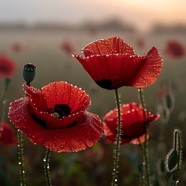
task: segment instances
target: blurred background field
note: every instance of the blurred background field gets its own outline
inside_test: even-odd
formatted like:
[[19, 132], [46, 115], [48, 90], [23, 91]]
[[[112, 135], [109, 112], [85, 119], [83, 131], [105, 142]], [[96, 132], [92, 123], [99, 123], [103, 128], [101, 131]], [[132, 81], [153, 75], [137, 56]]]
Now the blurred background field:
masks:
[[[185, 169], [186, 163], [186, 146], [185, 142], [186, 122], [186, 55], [176, 58], [166, 55], [165, 51], [168, 41], [173, 40], [182, 43], [186, 51], [186, 39], [185, 12], [184, 5], [185, 1], [161, 1], [161, 9], [157, 0], [152, 6], [144, 0], [140, 1], [142, 3], [135, 6], [135, 0], [128, 3], [119, 4], [122, 0], [116, 0], [117, 7], [112, 1], [108, 1], [107, 8], [105, 1], [90, 1], [90, 6], [83, 0], [76, 6], [77, 10], [68, 5], [62, 4], [63, 12], [59, 12], [61, 6], [48, 6], [42, 7], [42, 2], [34, 1], [27, 3], [17, 0], [18, 3], [22, 2], [21, 6], [6, 6], [9, 4], [2, 3], [0, 7], [0, 54], [5, 54], [11, 58], [16, 62], [17, 69], [11, 80], [10, 86], [8, 90], [4, 119], [11, 125], [7, 117], [9, 103], [23, 96], [22, 84], [24, 83], [22, 76], [22, 70], [24, 65], [28, 63], [32, 63], [37, 67], [36, 76], [31, 85], [39, 89], [43, 86], [54, 81], [66, 81], [81, 88], [87, 92], [91, 98], [91, 105], [89, 111], [97, 114], [102, 118], [109, 111], [115, 107], [114, 92], [105, 90], [98, 87], [78, 61], [69, 54], [72, 52], [83, 55], [80, 50], [86, 45], [96, 40], [109, 37], [118, 36], [135, 49], [135, 53], [141, 55], [147, 53], [153, 46], [157, 47], [163, 59], [163, 68], [156, 82], [152, 85], [144, 90], [146, 104], [146, 108], [153, 113], [157, 113], [156, 106], [157, 101], [161, 96], [163, 80], [168, 79], [175, 102], [174, 108], [170, 115], [169, 120], [165, 127], [164, 140], [166, 154], [172, 146], [172, 133], [175, 128], [182, 130], [183, 150], [182, 166], [180, 173], [180, 186], [186, 186], [186, 173]], [[104, 137], [92, 147], [77, 153], [58, 153], [52, 152], [50, 167], [52, 183], [55, 186], [103, 186], [110, 185], [111, 180], [113, 148], [112, 144], [106, 145]], [[140, 177], [140, 147], [128, 144], [121, 147], [121, 154], [118, 186], [138, 186]], [[45, 152], [44, 146], [34, 145], [24, 136], [24, 149], [26, 180], [27, 186], [35, 186], [45, 185], [43, 166], [43, 159]], [[19, 170], [17, 158], [17, 147], [6, 147], [0, 146], [0, 185], [5, 186], [19, 186]], [[159, 179], [157, 172], [158, 153], [157, 149], [160, 144], [160, 131], [162, 123], [160, 119], [158, 121], [151, 123], [150, 130], [151, 137], [149, 141], [150, 147], [151, 170], [153, 175], [152, 179]], [[121, 87], [119, 91], [122, 103], [136, 102], [139, 103], [137, 89], [128, 87]], [[0, 94], [4, 86], [4, 80], [0, 78]], [[82, 25], [78, 19], [87, 16], [86, 22]], [[165, 186], [171, 185], [172, 177], [167, 173], [167, 179], [170, 182]], [[11, 48], [16, 42], [21, 49]], [[64, 22], [73, 24], [59, 24], [59, 20]], [[48, 15], [45, 9], [52, 10]], [[96, 17], [94, 22], [87, 20]], [[56, 23], [55, 16], [59, 18]], [[112, 13], [117, 16], [112, 17]], [[150, 7], [155, 9], [151, 11]], [[125, 17], [124, 22], [122, 15]], [[106, 20], [102, 18], [109, 18]]]
[[[116, 29], [112, 30], [98, 29], [94, 33], [90, 33], [90, 29], [88, 28], [74, 30], [72, 29], [66, 30], [44, 29], [19, 29], [8, 30], [3, 28], [0, 32], [0, 51], [15, 60], [18, 69], [12, 78], [7, 97], [6, 114], [8, 111], [8, 103], [23, 96], [22, 85], [24, 82], [22, 76], [22, 70], [25, 63], [33, 63], [37, 68], [36, 76], [31, 85], [39, 89], [43, 86], [54, 81], [66, 81], [84, 89], [90, 96], [92, 101], [89, 111], [96, 113], [102, 118], [106, 113], [115, 107], [114, 92], [105, 90], [98, 87], [83, 68], [78, 61], [59, 47], [62, 42], [67, 40], [73, 45], [75, 53], [81, 54], [81, 49], [87, 44], [98, 39], [116, 36], [120, 37], [129, 44], [134, 47], [136, 53], [141, 55], [147, 53], [153, 45], [157, 47], [163, 59], [163, 69], [157, 81], [151, 86], [144, 90], [146, 106], [152, 113], [156, 113], [155, 104], [157, 99], [156, 95], [162, 88], [162, 82], [165, 78], [170, 80], [172, 92], [175, 98], [175, 106], [168, 123], [166, 126], [166, 135], [164, 139], [168, 149], [172, 146], [172, 133], [174, 128], [182, 129], [183, 147], [185, 139], [184, 135], [186, 118], [186, 75], [185, 71], [186, 67], [186, 56], [179, 59], [174, 59], [165, 55], [164, 50], [166, 46], [166, 42], [171, 39], [177, 40], [183, 43], [186, 43], [185, 33], [163, 33], [153, 32], [144, 34], [133, 31], [128, 31]], [[112, 160], [112, 145], [105, 145], [104, 138], [92, 147], [84, 151], [76, 153], [52, 153], [51, 162], [51, 174], [53, 185], [109, 185], [111, 180]], [[139, 152], [139, 147], [131, 145], [123, 145], [121, 148], [121, 159], [119, 179], [121, 185], [139, 185], [139, 163], [140, 159]], [[43, 165], [42, 161], [44, 154], [44, 147], [31, 144], [25, 137], [25, 155], [26, 177], [29, 185], [44, 185]], [[4, 185], [18, 185], [19, 181], [16, 147], [2, 149], [1, 154], [1, 180], [4, 180]], [[123, 87], [119, 89], [122, 103], [138, 102], [137, 88]], [[151, 134], [150, 145], [152, 153], [151, 157], [156, 150], [159, 140], [160, 127], [161, 123], [159, 120], [151, 124], [150, 130]], [[29, 46], [29, 50], [17, 53], [11, 50], [10, 45], [16, 41]], [[181, 182], [184, 186], [186, 179], [185, 172], [183, 171], [181, 175]], [[142, 46], [138, 44], [139, 39], [143, 39], [144, 45]], [[185, 148], [183, 148], [183, 168], [185, 163], [184, 159]], [[152, 163], [153, 169], [155, 169], [156, 163]], [[1, 88], [5, 81], [1, 80]]]

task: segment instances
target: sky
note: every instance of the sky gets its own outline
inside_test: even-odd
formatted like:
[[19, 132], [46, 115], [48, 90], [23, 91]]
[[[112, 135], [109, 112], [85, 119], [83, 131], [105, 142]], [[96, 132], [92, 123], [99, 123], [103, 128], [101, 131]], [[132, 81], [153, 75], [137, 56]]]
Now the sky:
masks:
[[106, 19], [119, 18], [121, 21], [129, 23], [136, 26], [140, 30], [147, 30], [156, 23], [169, 24], [186, 24], [186, 17], [185, 13], [186, 7], [186, 0], [0, 0], [0, 22], [17, 22], [21, 21], [30, 24], [32, 24], [44, 21], [45, 22], [61, 22], [71, 24], [80, 24], [86, 21], [99, 22], [106, 20]]

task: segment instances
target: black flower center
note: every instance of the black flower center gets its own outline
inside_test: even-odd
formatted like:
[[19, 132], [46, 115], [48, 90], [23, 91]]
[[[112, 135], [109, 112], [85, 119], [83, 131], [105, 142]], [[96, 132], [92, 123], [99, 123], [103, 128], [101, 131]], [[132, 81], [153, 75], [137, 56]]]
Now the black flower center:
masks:
[[[68, 117], [69, 113], [70, 115], [71, 109], [67, 104], [57, 104], [53, 107], [55, 108], [51, 108], [47, 109], [46, 113], [47, 112], [51, 114], [53, 114], [53, 116], [57, 118]], [[39, 119], [34, 113], [32, 116], [34, 121], [38, 123], [41, 126], [47, 129], [47, 123], [43, 120]], [[76, 126], [76, 122], [74, 122], [69, 126], [71, 127]]]
[[40, 119], [34, 114], [32, 116], [34, 121], [40, 125], [41, 126], [45, 128], [47, 128], [46, 122], [45, 121]]
[[59, 115], [58, 119], [59, 118], [62, 118], [63, 116], [67, 117], [70, 113], [71, 112], [71, 108], [66, 104], [56, 104], [54, 108], [54, 112], [58, 113]]
[[112, 81], [109, 79], [103, 79], [100, 81], [96, 81], [97, 85], [98, 85], [103, 88], [107, 89], [111, 89], [112, 85]]
[[130, 136], [123, 134], [119, 136], [123, 139], [132, 139]]

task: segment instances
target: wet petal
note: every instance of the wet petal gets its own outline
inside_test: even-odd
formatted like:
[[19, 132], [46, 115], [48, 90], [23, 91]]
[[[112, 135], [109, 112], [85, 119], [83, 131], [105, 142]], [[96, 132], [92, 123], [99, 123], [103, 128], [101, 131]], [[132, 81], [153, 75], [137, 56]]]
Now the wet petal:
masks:
[[14, 123], [15, 127], [19, 129], [25, 133], [32, 143], [42, 145], [54, 151], [61, 152], [66, 152], [83, 150], [91, 146], [95, 143], [102, 137], [103, 133], [103, 126], [98, 116], [92, 113], [86, 112], [75, 120], [76, 123], [72, 123], [72, 125], [67, 128], [61, 129], [53, 129], [49, 130], [44, 128], [34, 121], [32, 117], [32, 113], [28, 98], [22, 98], [12, 103], [9, 112], [9, 116], [10, 120]]
[[[88, 108], [90, 104], [90, 98], [86, 93], [86, 92], [81, 89], [66, 82], [53, 82], [48, 85], [44, 86], [41, 91], [29, 86], [25, 85], [24, 86], [25, 91], [29, 98], [32, 109], [35, 116], [34, 116], [37, 121], [42, 120], [43, 123], [44, 121], [46, 125], [45, 127], [49, 129], [62, 128], [69, 126], [74, 120], [85, 112]], [[71, 111], [70, 115], [67, 116], [69, 117], [56, 118], [53, 116], [53, 112], [51, 111], [50, 113], [50, 109], [53, 110], [55, 106], [61, 104], [66, 104], [70, 107]]]
[[147, 54], [147, 56], [142, 60], [140, 65], [132, 78], [127, 84], [127, 86], [132, 86], [138, 88], [144, 88], [148, 86], [149, 86], [154, 83], [159, 75], [162, 68], [162, 59], [160, 55], [159, 56], [158, 51], [154, 46]]
[[86, 57], [91, 55], [95, 55], [100, 54], [98, 55], [109, 54], [118, 54], [116, 53], [124, 54], [122, 53], [134, 54], [134, 52], [133, 48], [122, 40], [121, 38], [117, 37], [111, 37], [113, 38], [104, 39], [93, 42], [84, 47], [82, 51]]
[[[148, 124], [153, 121], [157, 120], [160, 116], [158, 114], [152, 115], [147, 109], [146, 112], [146, 120], [144, 120], [143, 111], [142, 107], [136, 103], [128, 103], [130, 104], [125, 104], [121, 106], [121, 126], [122, 124], [121, 130], [122, 128], [121, 137], [121, 144], [128, 143], [138, 144], [137, 143], [139, 137], [144, 143], [144, 138], [140, 137], [144, 135], [145, 131], [145, 121], [147, 125]], [[106, 114], [103, 119], [105, 123], [104, 129], [105, 131], [106, 139], [106, 143], [114, 142], [116, 140], [117, 128], [117, 121], [118, 123], [117, 114], [117, 109], [115, 108]]]
[[80, 56], [76, 55], [75, 54], [76, 59], [78, 59], [85, 69], [93, 79], [96, 82], [104, 79], [108, 80], [109, 78], [112, 82], [110, 87], [107, 87], [107, 89], [113, 89], [118, 88], [122, 86], [127, 85], [136, 73], [141, 64], [142, 60], [146, 57], [143, 56], [139, 57], [141, 56], [134, 55], [132, 56], [128, 54], [115, 54], [111, 55], [101, 55], [92, 56], [85, 58], [81, 58]]
[[25, 84], [23, 84], [23, 88], [25, 92], [28, 97], [33, 108], [34, 109], [36, 109], [40, 111], [44, 112], [46, 111], [48, 107], [47, 108], [47, 103], [45, 98], [41, 91], [31, 86], [29, 86]]
[[90, 98], [86, 93], [86, 92], [81, 89], [77, 87], [67, 83], [68, 82], [54, 82], [47, 85], [42, 88], [42, 92], [47, 102], [48, 108], [55, 108], [53, 107], [57, 104], [67, 104], [71, 109], [71, 114], [76, 113], [80, 111], [84, 111], [87, 110], [90, 104]]

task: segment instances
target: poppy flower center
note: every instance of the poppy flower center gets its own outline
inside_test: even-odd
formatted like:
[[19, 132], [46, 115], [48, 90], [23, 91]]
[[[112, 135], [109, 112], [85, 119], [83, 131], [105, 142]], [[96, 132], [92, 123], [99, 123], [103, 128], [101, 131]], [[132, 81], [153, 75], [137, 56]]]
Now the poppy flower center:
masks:
[[54, 113], [56, 113], [60, 116], [57, 118], [62, 118], [63, 116], [68, 117], [69, 113], [70, 115], [71, 109], [67, 104], [56, 104], [54, 107]]
[[101, 87], [107, 89], [111, 89], [112, 85], [112, 81], [110, 79], [106, 79], [104, 78], [100, 81], [96, 81], [97, 84]]
[[[55, 108], [51, 108], [47, 109], [47, 112], [51, 114], [56, 118], [60, 118], [59, 119], [63, 117], [68, 117], [69, 113], [70, 115], [71, 109], [67, 104], [57, 104], [53, 107]], [[33, 114], [33, 118], [35, 122], [36, 122], [41, 126], [47, 129], [47, 123], [43, 120], [39, 119], [35, 114]], [[76, 125], [75, 121], [70, 127], [76, 126]]]
[[131, 137], [127, 135], [123, 134], [119, 136], [123, 139], [131, 139]]

